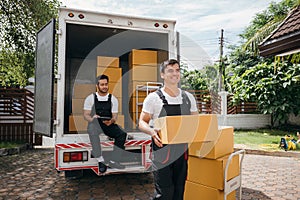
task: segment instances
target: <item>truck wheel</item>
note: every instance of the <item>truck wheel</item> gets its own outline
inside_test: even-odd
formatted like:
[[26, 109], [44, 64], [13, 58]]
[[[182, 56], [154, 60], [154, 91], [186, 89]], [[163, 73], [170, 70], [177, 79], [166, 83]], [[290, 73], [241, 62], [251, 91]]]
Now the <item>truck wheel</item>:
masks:
[[83, 176], [83, 170], [67, 170], [69, 171], [65, 171], [65, 178], [71, 179], [75, 179], [80, 178]]

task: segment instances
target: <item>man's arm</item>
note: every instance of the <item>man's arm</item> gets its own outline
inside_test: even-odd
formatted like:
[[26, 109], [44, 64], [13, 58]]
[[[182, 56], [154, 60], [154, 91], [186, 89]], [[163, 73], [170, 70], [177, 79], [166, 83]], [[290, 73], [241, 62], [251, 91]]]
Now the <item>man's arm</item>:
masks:
[[84, 119], [89, 122], [92, 122], [94, 119], [99, 117], [99, 116], [95, 114], [92, 118], [91, 115], [91, 110], [84, 110], [83, 115], [84, 115]]
[[139, 120], [139, 129], [145, 133], [151, 135], [156, 145], [160, 147], [164, 147], [163, 146], [159, 137], [157, 133], [159, 131], [155, 129], [154, 129], [149, 126], [149, 123], [152, 117], [152, 115], [146, 112], [142, 111]]

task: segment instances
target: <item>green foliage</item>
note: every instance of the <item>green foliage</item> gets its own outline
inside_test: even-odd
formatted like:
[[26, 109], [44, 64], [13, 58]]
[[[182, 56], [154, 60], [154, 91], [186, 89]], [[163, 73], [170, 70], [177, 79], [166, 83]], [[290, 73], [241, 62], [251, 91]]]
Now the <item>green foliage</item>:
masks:
[[183, 89], [200, 90], [208, 90], [208, 89], [212, 90], [216, 90], [217, 88], [217, 82], [218, 72], [216, 66], [207, 66], [202, 70], [197, 70], [189, 71], [186, 66], [181, 64], [182, 72], [181, 86]]
[[26, 58], [24, 58], [24, 54], [23, 54], [16, 52], [12, 52], [8, 50], [2, 50], [0, 56], [0, 85], [10, 87], [22, 86], [26, 84], [27, 79], [26, 78], [26, 74], [23, 66], [27, 65], [26, 64], [25, 62]]
[[26, 144], [26, 143], [21, 141], [17, 142], [5, 142], [1, 141], [0, 144], [0, 149], [3, 148], [12, 148], [19, 147]]
[[1, 39], [0, 43], [1, 65], [1, 86], [9, 86], [13, 85], [18, 86], [22, 86], [26, 85], [27, 79], [33, 76], [34, 72], [35, 41], [36, 33], [42, 27], [52, 18], [57, 16], [58, 8], [60, 4], [58, 0], [2, 0], [0, 3], [0, 24], [1, 28], [0, 31]]
[[273, 124], [276, 123], [283, 124], [287, 122], [288, 116], [291, 112], [296, 115], [300, 114], [300, 107], [299, 109], [300, 101], [300, 65], [284, 63], [277, 63], [275, 72], [273, 64], [262, 63], [254, 66], [243, 73], [240, 77], [236, 77], [232, 79], [232, 88], [234, 95], [235, 102], [244, 101], [251, 101], [257, 102], [259, 110], [265, 114], [271, 114], [273, 118]]
[[[244, 39], [248, 40], [255, 36], [258, 32], [260, 32], [262, 28], [266, 27], [267, 23], [269, 26], [277, 22], [281, 22], [287, 15], [292, 8], [296, 5], [297, 0], [283, 0], [282, 2], [276, 3], [272, 2], [267, 9], [255, 15], [254, 19], [251, 21], [249, 26], [247, 26], [243, 33], [239, 35]], [[273, 27], [273, 31], [275, 27]]]

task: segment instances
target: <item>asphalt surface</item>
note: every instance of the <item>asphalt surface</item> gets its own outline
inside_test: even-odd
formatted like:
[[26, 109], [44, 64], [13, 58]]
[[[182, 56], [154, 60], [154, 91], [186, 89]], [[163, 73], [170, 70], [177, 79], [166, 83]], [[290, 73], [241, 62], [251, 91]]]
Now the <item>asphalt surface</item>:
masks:
[[[0, 200], [5, 199], [44, 199], [49, 200], [53, 199], [88, 200], [94, 200], [98, 199], [105, 200], [147, 200], [151, 198], [154, 189], [153, 182], [153, 178], [151, 173], [143, 174], [129, 174], [111, 175], [99, 177], [92, 172], [87, 171], [83, 177], [79, 179], [66, 179], [63, 173], [59, 173], [54, 169], [53, 158], [53, 149], [35, 149], [28, 150], [19, 154], [0, 157]], [[242, 200], [300, 200], [300, 157], [280, 157], [274, 156], [246, 154], [243, 162], [242, 173]], [[201, 199], [201, 193], [198, 198]]]

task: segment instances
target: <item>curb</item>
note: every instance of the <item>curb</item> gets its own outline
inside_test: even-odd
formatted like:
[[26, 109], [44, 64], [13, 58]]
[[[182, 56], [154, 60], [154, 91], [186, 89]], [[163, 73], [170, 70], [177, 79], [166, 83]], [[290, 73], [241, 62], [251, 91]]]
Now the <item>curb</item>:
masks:
[[22, 145], [17, 147], [11, 148], [1, 148], [0, 151], [0, 156], [7, 156], [12, 155], [19, 154], [29, 149], [29, 145], [28, 144], [24, 144]]
[[238, 148], [234, 148], [235, 151], [241, 150], [242, 149], [246, 151], [246, 154], [264, 155], [268, 156], [285, 157], [289, 157], [300, 158], [300, 152], [283, 151], [268, 151], [260, 150], [248, 149]]

